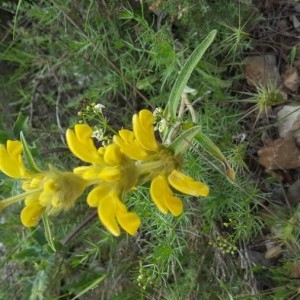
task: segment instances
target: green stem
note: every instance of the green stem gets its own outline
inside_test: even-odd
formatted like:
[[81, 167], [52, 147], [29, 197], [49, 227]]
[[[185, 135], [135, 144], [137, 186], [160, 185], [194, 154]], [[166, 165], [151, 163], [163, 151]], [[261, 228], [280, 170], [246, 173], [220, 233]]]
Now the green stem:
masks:
[[30, 191], [5, 199], [1, 201], [0, 202], [0, 212], [5, 208], [10, 205], [20, 201], [26, 198], [26, 197], [38, 192], [40, 192], [40, 189], [38, 189]]

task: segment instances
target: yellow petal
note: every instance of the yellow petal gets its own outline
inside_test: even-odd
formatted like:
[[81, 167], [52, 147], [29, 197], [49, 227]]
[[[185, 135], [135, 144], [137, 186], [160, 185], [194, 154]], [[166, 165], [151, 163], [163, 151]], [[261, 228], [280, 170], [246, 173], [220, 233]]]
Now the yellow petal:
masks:
[[74, 174], [82, 176], [82, 178], [86, 179], [87, 180], [94, 180], [98, 178], [99, 170], [99, 169], [94, 166], [96, 165], [92, 165], [90, 166], [85, 166], [77, 167], [73, 169]]
[[115, 165], [120, 163], [122, 158], [122, 155], [119, 148], [116, 144], [111, 144], [105, 147], [104, 158], [105, 163]]
[[136, 113], [133, 117], [132, 121], [133, 127], [133, 131], [136, 138], [139, 143], [145, 150], [152, 151], [157, 151], [159, 147], [155, 137], [153, 124], [154, 122], [154, 118], [152, 113], [148, 110], [141, 110], [138, 115]]
[[177, 216], [181, 214], [183, 210], [183, 205], [182, 200], [177, 197], [174, 196], [172, 191], [169, 186], [165, 176], [159, 175], [152, 181], [150, 189], [151, 196], [158, 208], [162, 213], [166, 213], [169, 211], [175, 216]]
[[175, 196], [174, 196], [171, 198], [166, 199], [166, 204], [169, 210], [172, 214], [172, 215], [177, 216], [181, 215], [183, 211], [183, 204], [181, 199]]
[[121, 171], [119, 167], [115, 166], [116, 167], [106, 167], [102, 168], [100, 172], [98, 173], [99, 179], [104, 180], [102, 181], [109, 182], [116, 181], [120, 180], [121, 176]]
[[209, 192], [209, 187], [205, 184], [201, 182], [197, 181], [196, 181], [192, 178], [174, 169], [168, 177], [168, 180], [172, 187], [181, 192], [192, 196], [207, 196]]
[[108, 231], [112, 233], [113, 235], [118, 236], [120, 235], [120, 229], [117, 223], [116, 218], [116, 214], [118, 197], [115, 193], [111, 193], [105, 197], [101, 198], [98, 207], [98, 214], [99, 218]]
[[106, 166], [96, 165], [92, 165], [90, 166], [84, 166], [75, 168], [73, 171], [76, 174], [82, 176], [83, 179], [87, 181], [100, 181], [109, 182], [118, 181], [121, 177], [121, 172], [120, 167], [116, 166]]
[[66, 138], [69, 149], [71, 150], [73, 154], [83, 161], [91, 163], [98, 163], [102, 161], [102, 159], [97, 150], [95, 146], [91, 137], [93, 132], [91, 128], [86, 124], [75, 124], [74, 130], [68, 129], [66, 133]]
[[135, 137], [133, 131], [125, 129], [122, 129], [118, 131], [118, 133], [121, 138], [124, 142], [124, 143], [129, 144], [133, 144], [135, 140]]
[[21, 214], [21, 218], [22, 224], [26, 227], [32, 227], [37, 225], [42, 214], [44, 210], [44, 208], [40, 205], [37, 203], [33, 204], [28, 205], [30, 206], [25, 206], [22, 211]]
[[95, 188], [91, 190], [87, 197], [87, 202], [89, 206], [94, 207], [98, 207], [99, 203], [101, 199], [107, 197], [107, 195], [111, 192], [111, 188], [107, 185], [103, 185], [105, 184], [101, 185], [100, 185]]
[[8, 140], [7, 142], [7, 146], [5, 149], [5, 146], [1, 144], [0, 147], [0, 170], [8, 176], [14, 178], [23, 178], [29, 175], [27, 173], [21, 155], [23, 148], [22, 144], [20, 141], [16, 141]]
[[118, 208], [116, 214], [117, 220], [121, 227], [128, 233], [133, 236], [134, 235], [135, 235], [137, 231], [140, 226], [141, 222], [139, 217], [135, 213], [131, 212], [127, 212], [127, 209], [125, 205], [119, 200], [117, 204], [118, 206], [117, 205]]
[[165, 202], [165, 197], [169, 197], [173, 195], [171, 194], [170, 196], [170, 189], [168, 185], [167, 181], [164, 176], [160, 175], [153, 179], [151, 183], [150, 190], [151, 197], [153, 201], [161, 212], [165, 214], [168, 212], [168, 208]]
[[119, 147], [122, 153], [123, 153], [130, 158], [136, 160], [141, 160], [146, 159], [149, 155], [137, 142], [135, 139], [134, 134], [133, 132], [129, 130], [124, 129], [119, 131], [119, 135], [115, 135], [113, 138], [113, 142]]

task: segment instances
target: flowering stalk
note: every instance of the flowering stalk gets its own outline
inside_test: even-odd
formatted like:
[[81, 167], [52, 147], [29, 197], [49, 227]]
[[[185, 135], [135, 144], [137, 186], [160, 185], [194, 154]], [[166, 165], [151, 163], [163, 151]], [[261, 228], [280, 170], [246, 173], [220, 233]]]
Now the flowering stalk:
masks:
[[29, 227], [37, 225], [42, 215], [46, 211], [47, 215], [56, 214], [61, 211], [70, 209], [74, 204], [76, 200], [83, 192], [86, 187], [86, 181], [80, 177], [70, 172], [61, 172], [53, 168], [45, 171], [34, 172], [27, 169], [24, 164], [22, 157], [23, 146], [21, 142], [8, 140], [6, 145], [0, 145], [0, 170], [8, 176], [17, 179], [21, 179], [23, 183], [22, 188], [25, 192], [19, 195], [0, 201], [0, 211], [10, 205], [25, 199], [25, 206], [21, 212], [21, 220], [24, 226]]
[[24, 199], [26, 204], [21, 213], [21, 220], [24, 226], [30, 227], [37, 225], [43, 213], [50, 215], [69, 209], [74, 205], [77, 198], [83, 193], [86, 188], [91, 187], [87, 197], [87, 204], [97, 209], [98, 217], [107, 230], [117, 237], [121, 234], [121, 228], [131, 235], [135, 235], [141, 223], [141, 221], [137, 214], [129, 211], [123, 200], [126, 193], [144, 183], [150, 182], [150, 193], [152, 200], [160, 211], [165, 214], [169, 212], [176, 217], [183, 212], [183, 201], [173, 193], [173, 188], [178, 192], [197, 197], [208, 195], [209, 189], [206, 184], [195, 180], [181, 172], [183, 164], [183, 154], [189, 146], [186, 141], [194, 137], [198, 131], [197, 127], [187, 130], [172, 143], [168, 145], [161, 144], [156, 139], [154, 131], [154, 116], [150, 111], [144, 109], [133, 116], [132, 121], [133, 130], [122, 129], [113, 138], [113, 142], [103, 147], [97, 148], [93, 141], [93, 130], [86, 124], [76, 124], [73, 129], [68, 129], [66, 133], [67, 144], [72, 153], [87, 164], [74, 168], [72, 172], [61, 172], [51, 167], [47, 170], [41, 171], [35, 164], [28, 148], [25, 144], [25, 154], [34, 168], [29, 170], [25, 166], [22, 158], [23, 144], [19, 141], [7, 141], [7, 145], [0, 145], [0, 170], [9, 176], [23, 181], [22, 187], [25, 193], [0, 201], [0, 211], [7, 206]]

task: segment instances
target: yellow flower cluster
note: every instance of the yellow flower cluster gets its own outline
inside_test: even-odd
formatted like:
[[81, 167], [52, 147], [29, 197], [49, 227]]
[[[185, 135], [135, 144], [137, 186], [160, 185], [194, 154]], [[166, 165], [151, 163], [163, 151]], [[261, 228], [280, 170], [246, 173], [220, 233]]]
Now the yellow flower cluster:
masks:
[[83, 192], [86, 186], [85, 180], [79, 176], [71, 172], [61, 172], [53, 168], [53, 169], [45, 171], [35, 172], [26, 169], [21, 155], [23, 150], [22, 142], [8, 140], [6, 146], [0, 144], [0, 170], [8, 176], [17, 179], [23, 179], [22, 188], [26, 193], [0, 201], [0, 211], [7, 206], [21, 200], [25, 199], [25, 206], [21, 213], [21, 220], [24, 226], [29, 227], [36, 226], [42, 214], [46, 210], [48, 214], [55, 214], [62, 210], [66, 210], [72, 207], [75, 201]]
[[75, 168], [72, 172], [61, 172], [53, 168], [49, 170], [36, 172], [26, 169], [22, 159], [22, 142], [8, 140], [6, 146], [0, 144], [0, 170], [10, 177], [23, 180], [23, 194], [0, 201], [0, 210], [15, 202], [25, 199], [25, 206], [21, 213], [21, 222], [28, 227], [35, 226], [43, 213], [54, 214], [72, 207], [79, 196], [88, 188], [90, 189], [87, 198], [88, 206], [97, 208], [99, 218], [104, 226], [115, 236], [121, 235], [120, 227], [131, 235], [136, 234], [141, 222], [137, 214], [129, 211], [123, 200], [126, 193], [144, 183], [150, 182], [150, 194], [153, 201], [159, 210], [165, 214], [169, 212], [175, 216], [181, 215], [183, 208], [183, 204], [181, 199], [174, 195], [172, 188], [182, 193], [194, 196], [207, 196], [209, 192], [208, 186], [191, 178], [181, 172], [182, 159], [179, 155], [175, 155], [171, 149], [156, 140], [154, 130], [154, 116], [149, 110], [142, 110], [134, 115], [132, 121], [133, 130], [122, 129], [113, 138], [113, 142], [107, 146], [97, 148], [92, 141], [93, 131], [87, 124], [76, 124], [74, 129], [68, 129], [66, 134], [67, 144], [72, 153], [86, 164]]

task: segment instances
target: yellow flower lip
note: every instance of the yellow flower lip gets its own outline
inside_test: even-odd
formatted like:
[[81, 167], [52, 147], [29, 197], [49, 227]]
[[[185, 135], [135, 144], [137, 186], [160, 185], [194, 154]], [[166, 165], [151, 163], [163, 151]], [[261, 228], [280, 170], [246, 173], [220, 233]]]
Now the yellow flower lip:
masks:
[[21, 154], [23, 150], [23, 146], [21, 142], [20, 141], [16, 141], [8, 140], [6, 146], [6, 148], [4, 145], [0, 144], [0, 170], [8, 176], [17, 179], [24, 178], [29, 175], [25, 167], [22, 159]]
[[103, 154], [104, 162], [108, 164], [115, 165], [120, 163], [122, 159], [122, 155], [120, 150], [118, 146], [115, 144], [111, 144], [107, 146], [106, 146], [104, 150], [104, 156]]
[[183, 208], [183, 204], [181, 200], [177, 197], [174, 196], [172, 191], [169, 186], [167, 180], [164, 175], [160, 175], [153, 179], [151, 183], [150, 190], [151, 197], [153, 201], [161, 212], [165, 214], [169, 212], [170, 211], [174, 216], [178, 216], [182, 214]]
[[151, 183], [150, 190], [151, 197], [153, 201], [161, 212], [165, 214], [171, 212], [174, 216], [178, 216], [182, 213], [183, 209], [183, 205], [182, 201], [178, 197], [174, 196], [172, 191], [169, 186], [169, 184], [174, 188], [179, 191], [186, 194], [194, 196], [207, 196], [209, 192], [208, 186], [203, 183], [196, 181], [190, 177], [174, 169], [167, 177], [163, 175], [159, 175], [154, 178]]
[[119, 236], [121, 234], [120, 227], [124, 229], [128, 233], [131, 235], [135, 235], [141, 223], [139, 218], [136, 214], [132, 212], [128, 212], [127, 208], [124, 203], [123, 204], [119, 198], [119, 193], [117, 185], [115, 187], [109, 184], [104, 184], [98, 186], [91, 191], [88, 196], [87, 201], [89, 206], [93, 207], [97, 207], [98, 211], [98, 215], [100, 220], [104, 226], [109, 232], [115, 236]]
[[120, 134], [113, 137], [113, 141], [120, 149], [125, 155], [132, 159], [137, 160], [143, 160], [147, 158], [149, 156], [146, 150], [141, 147], [138, 143], [132, 131], [125, 129], [121, 129], [123, 130], [119, 130], [118, 134]]
[[154, 151], [154, 152], [158, 151], [159, 147], [159, 145], [155, 137], [153, 123], [154, 125], [154, 117], [151, 111], [144, 109], [139, 112], [139, 114], [135, 114], [132, 119], [133, 131], [136, 138], [139, 143], [145, 150], [150, 151]]
[[209, 193], [209, 187], [205, 184], [201, 182], [197, 181], [196, 181], [192, 178], [184, 174], [177, 170], [174, 170], [169, 174], [168, 179], [170, 185], [178, 191], [193, 196], [202, 196], [206, 197]]
[[68, 146], [72, 153], [77, 157], [83, 161], [90, 163], [99, 163], [102, 161], [100, 156], [93, 142], [92, 137], [93, 132], [91, 128], [86, 124], [77, 124], [74, 126], [74, 130], [68, 129], [66, 133], [66, 138]]
[[37, 203], [34, 203], [30, 205], [24, 207], [21, 213], [21, 218], [22, 224], [26, 227], [33, 227], [37, 225], [45, 209], [44, 207]]

